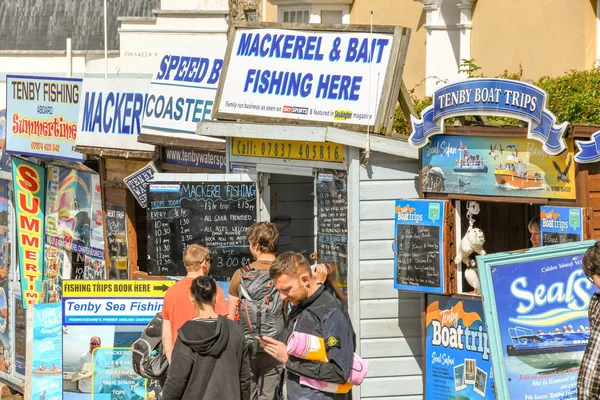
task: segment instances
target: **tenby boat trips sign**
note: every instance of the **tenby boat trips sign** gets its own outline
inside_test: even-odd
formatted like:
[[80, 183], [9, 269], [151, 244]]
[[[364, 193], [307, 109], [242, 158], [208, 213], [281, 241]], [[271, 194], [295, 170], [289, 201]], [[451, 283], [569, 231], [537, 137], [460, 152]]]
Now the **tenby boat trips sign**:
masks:
[[541, 88], [525, 83], [512, 80], [492, 78], [474, 78], [456, 82], [445, 86], [434, 92], [432, 105], [423, 110], [421, 120], [411, 117], [412, 127], [412, 133], [409, 138], [409, 142], [413, 147], [420, 148], [425, 146], [428, 142], [430, 137], [444, 132], [444, 120], [453, 117], [471, 115], [480, 115], [501, 116], [515, 118], [529, 123], [528, 138], [537, 140], [542, 143], [544, 151], [551, 155], [558, 155], [567, 148], [564, 137], [568, 123], [557, 124], [556, 117], [546, 107], [547, 94]]

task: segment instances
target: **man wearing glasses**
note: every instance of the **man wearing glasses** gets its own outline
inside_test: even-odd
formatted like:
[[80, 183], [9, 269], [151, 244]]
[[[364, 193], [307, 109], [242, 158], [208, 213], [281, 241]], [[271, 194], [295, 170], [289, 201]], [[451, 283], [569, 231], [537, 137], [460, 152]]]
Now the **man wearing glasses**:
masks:
[[[97, 348], [101, 346], [101, 340], [98, 336], [94, 336], [90, 338], [89, 346], [89, 350], [80, 356], [79, 366], [81, 370], [85, 363], [89, 363], [88, 366], [90, 366], [92, 362], [92, 354]], [[92, 378], [91, 376], [88, 378], [78, 380], [78, 388], [81, 393], [92, 393]]]
[[[184, 323], [197, 317], [197, 314], [190, 299], [191, 293], [191, 286], [194, 279], [200, 276], [208, 276], [210, 269], [210, 252], [208, 248], [199, 244], [193, 244], [188, 246], [184, 253], [183, 262], [187, 272], [186, 277], [182, 279], [167, 290], [164, 300], [162, 314], [163, 318], [162, 335], [162, 343], [167, 359], [171, 364], [171, 356], [177, 337], [177, 331]], [[219, 285], [217, 285], [217, 298], [215, 306], [215, 311], [220, 315], [227, 316], [228, 313], [225, 298], [223, 291]]]

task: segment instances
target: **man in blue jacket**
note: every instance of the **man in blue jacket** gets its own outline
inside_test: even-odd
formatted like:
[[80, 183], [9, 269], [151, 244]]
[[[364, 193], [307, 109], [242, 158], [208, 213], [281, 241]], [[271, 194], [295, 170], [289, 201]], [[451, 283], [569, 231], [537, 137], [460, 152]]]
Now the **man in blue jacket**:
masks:
[[[262, 337], [261, 344], [267, 353], [284, 364], [287, 399], [330, 400], [350, 400], [350, 394], [336, 394], [323, 392], [300, 384], [298, 379], [302, 376], [326, 382], [342, 384], [347, 382], [351, 370], [355, 345], [355, 337], [350, 321], [341, 308], [339, 303], [329, 292], [325, 291], [322, 283], [314, 278], [308, 261], [299, 253], [287, 252], [277, 257], [270, 268], [270, 275], [280, 293], [282, 300], [288, 300], [293, 306], [286, 322], [285, 343], [266, 337]], [[300, 332], [322, 337], [326, 344], [327, 362], [309, 361], [287, 354], [287, 340], [293, 331]]]

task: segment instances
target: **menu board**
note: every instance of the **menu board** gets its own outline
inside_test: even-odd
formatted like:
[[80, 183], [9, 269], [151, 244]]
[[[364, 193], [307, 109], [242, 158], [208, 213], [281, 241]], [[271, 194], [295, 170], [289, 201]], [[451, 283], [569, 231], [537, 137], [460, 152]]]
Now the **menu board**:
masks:
[[584, 232], [583, 209], [581, 208], [542, 206], [540, 210], [540, 233], [542, 246], [567, 243], [576, 242], [584, 240]]
[[348, 263], [348, 254], [347, 245], [348, 241], [347, 220], [347, 184], [345, 171], [331, 170], [321, 170], [318, 174], [317, 186], [316, 190], [317, 196], [317, 254], [319, 263], [333, 263], [337, 268], [338, 285], [342, 288], [347, 287]]
[[211, 250], [211, 274], [217, 279], [226, 280], [231, 277], [236, 270], [252, 261], [246, 235], [248, 228], [257, 221], [257, 192], [255, 182], [212, 182], [151, 183], [148, 188], [148, 274], [153, 275], [184, 276], [186, 272], [183, 263], [183, 254], [187, 246], [196, 243], [206, 246]]
[[126, 227], [126, 207], [121, 205], [106, 203], [106, 235], [107, 239], [111, 274], [115, 275], [116, 279], [128, 279], [128, 256], [127, 236]]
[[394, 288], [404, 290], [437, 293], [443, 293], [445, 288], [444, 269], [444, 244], [443, 240], [444, 224], [444, 203], [440, 201], [410, 200], [397, 200], [395, 210], [395, 239], [394, 248], [395, 252], [394, 263], [395, 269]]

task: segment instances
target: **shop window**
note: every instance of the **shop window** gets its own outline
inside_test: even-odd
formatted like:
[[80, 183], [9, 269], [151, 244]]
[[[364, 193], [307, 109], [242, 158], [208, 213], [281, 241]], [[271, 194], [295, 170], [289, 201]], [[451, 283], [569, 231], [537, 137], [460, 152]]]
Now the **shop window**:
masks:
[[304, 9], [296, 8], [285, 8], [279, 7], [279, 22], [290, 23], [310, 23], [310, 11], [308, 8]]
[[[486, 238], [483, 247], [487, 254], [531, 248], [530, 234], [528, 228], [528, 224], [531, 219], [540, 215], [540, 206], [535, 204], [477, 202], [479, 210], [477, 215], [472, 215], [473, 220], [473, 227], [481, 230]], [[460, 239], [464, 238], [470, 225], [468, 215], [470, 201], [456, 201], [455, 206], [460, 215], [461, 225]], [[462, 272], [458, 274], [462, 279], [462, 291], [459, 284], [458, 291], [464, 293], [473, 291]], [[460, 265], [459, 272], [464, 271], [465, 265]], [[470, 256], [474, 261], [476, 253]]]
[[341, 10], [322, 10], [321, 13], [321, 23], [326, 24], [342, 24], [343, 22], [343, 11]]

